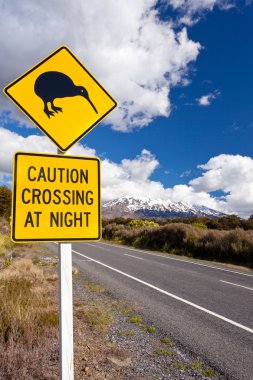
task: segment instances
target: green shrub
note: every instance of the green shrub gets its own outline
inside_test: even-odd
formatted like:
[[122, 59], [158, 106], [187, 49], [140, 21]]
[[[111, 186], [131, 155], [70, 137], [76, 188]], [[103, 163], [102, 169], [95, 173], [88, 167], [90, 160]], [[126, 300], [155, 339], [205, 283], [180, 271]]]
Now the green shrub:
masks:
[[157, 354], [161, 356], [167, 356], [171, 357], [175, 355], [175, 352], [171, 350], [162, 348], [161, 348], [157, 350]]
[[137, 228], [146, 227], [159, 227], [159, 224], [153, 221], [144, 220], [140, 219], [133, 219], [135, 220], [132, 220], [127, 224], [131, 227]]
[[142, 317], [139, 315], [131, 317], [130, 317], [128, 321], [131, 323], [135, 323], [137, 324], [142, 322]]
[[93, 327], [93, 328], [104, 329], [110, 322], [112, 315], [105, 310], [99, 307], [95, 307], [94, 309], [90, 309], [83, 312], [82, 315], [86, 323], [87, 323]]
[[14, 243], [11, 241], [9, 236], [4, 234], [0, 233], [0, 256], [4, 256], [6, 254], [8, 250], [14, 247]]
[[11, 190], [9, 188], [3, 185], [4, 186], [0, 186], [0, 216], [2, 216], [9, 220], [11, 213], [12, 191], [11, 193]]
[[208, 377], [211, 378], [215, 376], [215, 371], [213, 369], [209, 368], [210, 369], [203, 370], [202, 373], [203, 375]]
[[152, 325], [148, 327], [147, 331], [150, 333], [154, 333], [156, 330], [155, 326]]
[[203, 223], [200, 223], [196, 222], [191, 224], [193, 225], [191, 226], [197, 227], [203, 229], [207, 229], [207, 225]]
[[230, 231], [210, 230], [205, 228], [199, 227], [199, 223], [195, 225], [180, 223], [170, 223], [156, 227], [141, 227], [135, 228], [128, 225], [118, 225], [115, 223], [106, 225], [103, 236], [107, 239], [118, 240], [125, 244], [140, 248], [187, 255], [192, 257], [210, 260], [215, 260], [253, 267], [253, 230], [246, 231], [240, 228], [229, 230]]

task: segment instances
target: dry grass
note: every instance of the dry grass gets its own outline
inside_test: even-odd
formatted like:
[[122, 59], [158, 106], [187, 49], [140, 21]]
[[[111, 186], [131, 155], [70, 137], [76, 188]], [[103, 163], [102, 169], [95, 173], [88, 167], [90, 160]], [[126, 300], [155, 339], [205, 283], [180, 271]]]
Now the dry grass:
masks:
[[99, 293], [103, 293], [105, 292], [105, 288], [98, 284], [90, 280], [86, 280], [85, 282], [85, 286], [88, 291], [91, 292]]
[[80, 308], [76, 314], [79, 319], [83, 321], [90, 326], [93, 330], [104, 331], [105, 331], [111, 321], [112, 315], [105, 307], [101, 305], [101, 306], [92, 307], [84, 308]]
[[0, 274], [0, 293], [2, 306], [0, 312], [0, 339], [2, 343], [22, 341], [29, 343], [45, 328], [55, 326], [55, 315], [57, 311], [53, 306], [48, 293], [50, 285], [45, 283], [46, 281], [43, 271], [34, 265], [30, 259], [22, 259], [15, 262], [6, 269], [2, 270]]
[[[43, 269], [33, 264], [32, 260], [19, 258], [13, 260], [8, 258], [13, 245], [7, 235], [0, 234], [1, 249], [0, 284], [0, 296], [1, 300], [0, 317], [0, 379], [8, 380], [15, 379], [29, 380], [30, 379], [57, 379], [57, 366], [52, 370], [44, 371], [48, 366], [49, 361], [57, 361], [57, 350], [55, 350], [55, 344], [57, 340], [57, 330], [58, 320], [57, 303], [54, 299], [56, 294], [56, 287], [51, 285], [50, 276], [44, 273]], [[7, 266], [5, 260], [9, 260]]]
[[9, 237], [7, 235], [1, 234], [0, 235], [0, 256], [4, 256], [8, 250], [10, 250], [14, 245], [15, 244], [11, 242]]

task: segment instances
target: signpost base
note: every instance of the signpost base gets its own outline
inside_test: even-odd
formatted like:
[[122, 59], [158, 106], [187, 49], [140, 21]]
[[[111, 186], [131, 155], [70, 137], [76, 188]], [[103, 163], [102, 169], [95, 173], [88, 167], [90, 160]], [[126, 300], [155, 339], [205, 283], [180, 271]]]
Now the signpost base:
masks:
[[72, 284], [72, 251], [70, 243], [58, 243], [59, 263], [59, 311], [60, 319], [59, 323], [60, 357], [60, 380], [74, 380], [73, 346], [73, 307]]

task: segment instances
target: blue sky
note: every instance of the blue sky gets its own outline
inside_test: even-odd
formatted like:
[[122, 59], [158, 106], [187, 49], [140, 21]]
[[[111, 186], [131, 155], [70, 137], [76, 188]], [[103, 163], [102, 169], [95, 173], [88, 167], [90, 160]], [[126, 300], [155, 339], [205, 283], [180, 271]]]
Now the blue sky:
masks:
[[[253, 126], [252, 96], [253, 80], [252, 70], [253, 64], [253, 11], [253, 6], [245, 8], [233, 9], [225, 12], [216, 8], [209, 13], [199, 22], [188, 29], [189, 37], [195, 41], [199, 41], [203, 47], [196, 62], [191, 66], [189, 76], [190, 84], [184, 87], [180, 86], [171, 89], [171, 100], [174, 108], [168, 118], [158, 117], [146, 128], [128, 134], [116, 133], [107, 127], [99, 127], [85, 138], [86, 145], [94, 147], [100, 152], [105, 152], [108, 157], [117, 162], [126, 157], [134, 158], [144, 146], [159, 158], [160, 168], [154, 173], [152, 178], [160, 180], [171, 186], [180, 183], [185, 183], [200, 173], [196, 166], [207, 161], [212, 157], [223, 153], [252, 156]], [[207, 106], [199, 106], [196, 100], [202, 96], [213, 92], [218, 90], [220, 94]], [[191, 175], [180, 178], [182, 173], [191, 170]], [[105, 145], [105, 141], [110, 144]], [[169, 175], [164, 174], [168, 171]]]
[[[57, 13], [57, 0], [52, 3], [54, 10], [40, 26], [36, 21], [46, 14], [46, 6], [41, 5], [34, 9], [31, 0], [27, 0], [17, 7], [9, 5], [4, 0], [0, 3], [2, 16], [0, 20], [4, 33], [12, 36], [7, 44], [2, 37], [2, 51], [6, 53], [3, 64], [2, 87], [15, 78], [63, 43], [69, 46], [119, 102], [119, 110], [85, 137], [76, 148], [76, 154], [94, 153], [100, 156], [104, 162], [104, 200], [125, 195], [144, 195], [201, 204], [228, 212], [234, 212], [245, 217], [253, 213], [252, 143], [253, 133], [252, 91], [253, 83], [252, 69], [253, 65], [253, 5], [250, 1], [208, 0], [175, 0], [128, 2], [123, 2], [125, 23], [112, 23], [116, 13], [120, 20], [119, 10], [113, 0], [107, 0], [105, 10], [99, 1], [86, 1], [86, 16], [70, 28], [71, 15], [66, 16], [67, 2], [61, 2], [61, 9]], [[0, 116], [3, 138], [11, 140], [16, 149], [27, 148], [51, 150], [37, 128], [33, 128], [8, 100], [2, 99]], [[11, 157], [6, 158], [4, 149], [2, 155], [2, 183], [8, 183], [11, 177], [10, 168]], [[30, 42], [23, 46], [15, 38], [20, 30], [22, 40], [27, 37]], [[87, 18], [95, 15], [100, 23], [94, 24]], [[80, 38], [84, 31], [91, 37]], [[131, 42], [136, 32], [136, 45]], [[50, 38], [50, 30], [54, 30], [54, 38]], [[80, 4], [79, 13], [85, 12]], [[35, 46], [39, 41], [42, 47]], [[87, 16], [87, 8], [91, 14]]]

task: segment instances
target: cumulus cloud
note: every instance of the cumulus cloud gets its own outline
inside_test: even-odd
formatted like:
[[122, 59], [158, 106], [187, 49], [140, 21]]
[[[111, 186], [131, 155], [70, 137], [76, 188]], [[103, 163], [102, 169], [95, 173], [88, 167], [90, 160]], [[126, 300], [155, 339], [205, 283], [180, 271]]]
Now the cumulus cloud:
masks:
[[204, 95], [197, 99], [197, 101], [198, 105], [203, 106], [207, 106], [211, 105], [212, 101], [214, 100], [221, 95], [220, 91], [216, 90], [206, 95]]
[[[175, 31], [171, 22], [162, 21], [156, 8], [158, 0], [133, 0], [123, 1], [77, 0], [71, 3], [67, 0], [50, 0], [41, 1], [25, 0], [16, 2], [4, 0], [0, 0], [0, 25], [1, 63], [0, 82], [2, 87], [12, 81], [62, 44], [68, 45], [80, 59], [113, 96], [119, 102], [119, 107], [104, 121], [111, 124], [115, 130], [126, 131], [147, 126], [156, 116], [169, 116], [171, 109], [169, 94], [171, 87], [186, 82], [188, 64], [196, 59], [200, 50], [200, 44], [189, 39], [185, 28]], [[11, 110], [21, 124], [25, 122], [28, 126], [32, 126], [9, 101], [4, 101], [4, 107]]]
[[161, 182], [153, 181], [150, 178], [159, 164], [156, 158], [152, 153], [145, 149], [143, 149], [140, 155], [132, 160], [124, 159], [118, 164], [106, 159], [102, 163], [102, 174], [103, 196], [104, 201], [111, 200], [126, 195], [139, 196], [148, 195], [152, 198], [163, 198], [165, 190]]
[[[198, 166], [202, 171], [202, 175], [192, 180], [186, 185], [179, 184], [172, 187], [165, 187], [161, 182], [152, 180], [152, 175], [159, 166], [159, 161], [150, 151], [143, 149], [140, 154], [133, 159], [123, 159], [120, 163], [116, 163], [106, 158], [102, 160], [102, 194], [103, 202], [127, 195], [136, 196], [148, 196], [154, 199], [159, 199], [170, 200], [176, 202], [183, 201], [198, 205], [204, 205], [208, 207], [228, 213], [236, 213], [242, 217], [247, 217], [253, 213], [253, 158], [236, 155], [229, 155], [223, 154], [212, 158], [205, 164]], [[0, 176], [7, 183], [11, 177], [12, 156], [16, 151], [47, 152], [57, 152], [52, 143], [45, 136], [31, 135], [25, 138], [4, 128], [0, 128], [0, 139], [2, 143], [0, 154], [1, 169]], [[75, 154], [86, 155], [90, 156], [96, 154], [95, 150], [79, 143], [68, 153]], [[223, 192], [223, 197], [217, 197], [211, 194], [217, 191]]]
[[191, 181], [190, 184], [196, 192], [213, 192], [221, 189], [224, 193], [228, 210], [235, 212], [242, 216], [247, 216], [253, 213], [253, 159], [250, 157], [238, 155], [229, 155], [223, 154], [212, 158], [205, 164], [198, 167], [204, 171], [202, 176]]
[[[198, 167], [203, 171], [203, 175], [190, 181], [187, 186], [181, 184], [166, 188], [161, 182], [152, 180], [152, 175], [159, 164], [155, 156], [146, 150], [143, 150], [139, 156], [132, 160], [123, 160], [118, 164], [108, 160], [104, 160], [102, 173], [103, 179], [103, 195], [104, 201], [111, 200], [125, 195], [138, 196], [148, 196], [154, 199], [158, 198], [178, 202], [183, 201], [198, 205], [203, 205], [227, 213], [235, 213], [242, 217], [247, 217], [253, 213], [253, 159], [249, 157], [245, 157], [238, 155], [228, 155], [224, 154], [212, 158], [205, 164]], [[223, 196], [217, 197], [211, 194], [217, 191], [223, 192]]]
[[[0, 139], [1, 143], [0, 158], [1, 167], [0, 165], [0, 179], [4, 181], [10, 177], [12, 172], [12, 158], [14, 154], [19, 151], [27, 151], [37, 153], [37, 152], [52, 153], [56, 153], [57, 149], [46, 136], [35, 135], [31, 135], [27, 137], [24, 137], [16, 133], [2, 127], [0, 127]], [[68, 154], [93, 156], [95, 154], [95, 150], [84, 146], [80, 144], [76, 144], [73, 148], [68, 151]]]
[[178, 11], [180, 15], [179, 20], [180, 23], [190, 26], [198, 22], [201, 17], [208, 12], [213, 10], [215, 6], [222, 10], [227, 10], [232, 8], [236, 6], [236, 0], [163, 0], [168, 4], [174, 9]]

